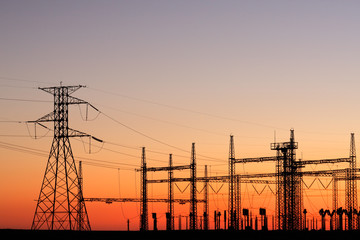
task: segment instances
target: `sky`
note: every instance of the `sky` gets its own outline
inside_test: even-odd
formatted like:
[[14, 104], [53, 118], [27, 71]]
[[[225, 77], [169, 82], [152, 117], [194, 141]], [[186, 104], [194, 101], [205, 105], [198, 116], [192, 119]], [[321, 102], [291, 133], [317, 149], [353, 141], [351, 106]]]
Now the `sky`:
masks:
[[[72, 95], [90, 102], [100, 111], [89, 109], [86, 122], [86, 106], [70, 106], [69, 126], [103, 140], [103, 144], [92, 141], [90, 155], [88, 139], [70, 139], [75, 157], [84, 159], [84, 197], [139, 197], [139, 175], [133, 170], [140, 166], [141, 147], [146, 147], [149, 166], [168, 165], [168, 153], [174, 153], [174, 165], [189, 164], [191, 143], [195, 142], [200, 176], [205, 165], [209, 166], [211, 175], [226, 175], [230, 134], [234, 135], [236, 157], [274, 156], [269, 144], [274, 141], [288, 141], [290, 128], [294, 128], [299, 147], [296, 157], [304, 159], [349, 157], [350, 133], [358, 135], [360, 114], [357, 109], [360, 70], [358, 66], [360, 60], [359, 1], [349, 1], [145, 1], [79, 0], [75, 1], [3, 0], [0, 4], [0, 108], [2, 112], [0, 116], [0, 228], [30, 228], [52, 140], [52, 132], [38, 127], [24, 122], [38, 119], [53, 110], [52, 97], [37, 88], [61, 85], [86, 85]], [[112, 204], [86, 203], [93, 229], [126, 229], [126, 219], [131, 219], [131, 228], [137, 229], [139, 208], [135, 203]], [[264, 187], [247, 185], [243, 188], [244, 206], [255, 210], [261, 205], [274, 212], [274, 197], [268, 187], [261, 196], [255, 193]], [[331, 208], [331, 189], [319, 191], [321, 183], [309, 191], [305, 203], [309, 213], [317, 217], [318, 208]], [[273, 163], [239, 165], [236, 173], [272, 172], [275, 168]], [[212, 192], [211, 209], [226, 210], [227, 186], [223, 186], [219, 193]], [[166, 186], [150, 187], [152, 196], [166, 197]], [[179, 206], [176, 214], [188, 214], [187, 206]], [[213, 183], [215, 190], [222, 186], [218, 183]], [[176, 197], [188, 196], [178, 191]], [[152, 178], [162, 177], [157, 172]], [[330, 179], [322, 179], [325, 185]], [[179, 184], [181, 190], [187, 186]], [[322, 168], [314, 165], [313, 170]]]

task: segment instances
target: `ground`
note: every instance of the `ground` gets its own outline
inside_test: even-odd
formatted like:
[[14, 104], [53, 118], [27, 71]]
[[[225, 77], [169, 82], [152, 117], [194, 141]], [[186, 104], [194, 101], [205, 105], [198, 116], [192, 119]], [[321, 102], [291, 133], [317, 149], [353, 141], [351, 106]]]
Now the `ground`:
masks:
[[360, 236], [360, 231], [290, 231], [286, 232], [282, 231], [227, 231], [221, 230], [199, 231], [150, 231], [146, 232], [132, 231], [129, 232], [125, 231], [92, 231], [88, 232], [66, 231], [44, 231], [22, 230], [2, 229], [0, 232], [1, 239], [47, 239], [51, 240], [64, 239], [84, 239], [88, 240], [95, 239], [103, 240], [110, 239], [128, 239], [132, 238], [133, 240], [144, 239], [164, 239], [173, 240], [169, 238], [187, 239], [185, 240], [194, 239], [217, 239], [224, 240], [224, 238], [231, 239], [267, 239], [265, 240], [274, 239], [278, 240], [283, 239], [301, 239], [305, 240], [314, 239], [320, 240], [321, 239], [348, 239]]

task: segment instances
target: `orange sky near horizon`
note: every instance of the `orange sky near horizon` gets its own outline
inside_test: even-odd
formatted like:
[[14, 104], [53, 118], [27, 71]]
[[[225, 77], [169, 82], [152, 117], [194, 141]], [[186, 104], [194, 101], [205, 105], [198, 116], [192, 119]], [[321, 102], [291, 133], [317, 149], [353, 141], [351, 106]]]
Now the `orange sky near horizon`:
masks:
[[[37, 140], [21, 137], [1, 142], [37, 149], [44, 151], [43, 156], [38, 156], [27, 152], [23, 153], [2, 148], [2, 156], [12, 161], [3, 164], [1, 176], [11, 188], [3, 188], [7, 194], [2, 197], [0, 225], [4, 228], [30, 228], [36, 204], [37, 197], [44, 172], [47, 159], [46, 153], [50, 148], [52, 131], [44, 137]], [[106, 139], [103, 146], [92, 145], [92, 154], [88, 154], [88, 144], [87, 139], [79, 140], [72, 137], [71, 141], [76, 161], [81, 160], [76, 156], [83, 157], [84, 197], [140, 197], [140, 174], [134, 170], [140, 167], [141, 147], [130, 146], [126, 145], [120, 146], [108, 145]], [[139, 229], [139, 203], [116, 203], [110, 204], [91, 202], [86, 202], [87, 208], [93, 230], [126, 230], [128, 218], [130, 222], [130, 229], [135, 230]], [[270, 216], [274, 215], [276, 189], [274, 185], [256, 184], [242, 184], [242, 208], [249, 208], [255, 216], [259, 207], [266, 208]], [[228, 174], [227, 164], [228, 144], [224, 143], [219, 146], [213, 145], [206, 148], [196, 143], [198, 171], [198, 176], [204, 176], [204, 165], [208, 165], [210, 176], [223, 176]], [[310, 216], [319, 217], [317, 212], [321, 208], [332, 208], [331, 186], [326, 190], [319, 184], [327, 185], [331, 183], [331, 178], [321, 178], [322, 182], [316, 181], [311, 188], [304, 193], [304, 205]], [[214, 210], [222, 211], [227, 210], [227, 198], [228, 188], [227, 184], [217, 183], [211, 183], [210, 194], [210, 219], [213, 219]], [[155, 144], [150, 141], [147, 145], [154, 145], [154, 148], [146, 148], [148, 166], [168, 166], [168, 154]], [[275, 163], [253, 163], [251, 164], [237, 164], [235, 172], [245, 174], [252, 173], [275, 172]], [[250, 152], [243, 152], [235, 136], [236, 157], [272, 156], [276, 153], [269, 150], [269, 144], [262, 146], [249, 146]], [[159, 218], [158, 229], [165, 229], [165, 214], [167, 207], [166, 203], [149, 204], [149, 214], [156, 211]], [[149, 198], [167, 198], [167, 184], [149, 184]], [[167, 149], [173, 153], [174, 165], [190, 164], [190, 154]], [[183, 215], [182, 228], [185, 229], [185, 218], [189, 210], [189, 204], [181, 205], [175, 204], [175, 216]], [[315, 166], [307, 167], [306, 170], [315, 170], [341, 168], [345, 168], [348, 164], [328, 164], [324, 166]], [[344, 142], [342, 154], [334, 155], [339, 152], [336, 148], [334, 154], [323, 157], [348, 157], [346, 149], [349, 144]], [[166, 173], [148, 173], [149, 179], [163, 179], [168, 177]], [[175, 198], [189, 198], [189, 188], [183, 194], [175, 187]], [[344, 203], [344, 186], [340, 183], [340, 192], [339, 207]], [[186, 171], [175, 172], [175, 177], [185, 177], [190, 174]], [[309, 186], [315, 178], [305, 177], [304, 182]], [[187, 187], [188, 183], [177, 183], [179, 188], [183, 190]], [[202, 204], [198, 204], [198, 212], [201, 216]], [[281, 136], [281, 141], [287, 141], [286, 137]], [[100, 164], [106, 167], [95, 166], [91, 164]], [[150, 214], [149, 219], [151, 228], [152, 222]], [[298, 153], [298, 158], [305, 154]], [[201, 190], [203, 184], [199, 183], [199, 187]], [[198, 194], [198, 198], [202, 198], [202, 194]], [[213, 192], [221, 189], [218, 193]], [[175, 226], [178, 227], [177, 219]], [[214, 225], [212, 220], [210, 226]], [[122, 142], [118, 144], [128, 144]]]
[[[160, 1], [72, 1], [12, 0], [0, 2], [0, 29], [2, 33], [0, 44], [0, 178], [0, 228], [30, 228], [52, 140], [52, 132], [37, 126], [35, 138], [35, 126], [24, 121], [36, 120], [53, 110], [52, 96], [36, 88], [61, 85], [87, 85], [72, 95], [95, 105], [101, 113], [89, 108], [86, 122], [86, 106], [70, 106], [69, 126], [103, 140], [104, 144], [92, 141], [90, 155], [88, 138], [70, 140], [76, 161], [83, 160], [84, 197], [140, 197], [140, 175], [133, 170], [140, 167], [141, 147], [146, 147], [148, 166], [168, 166], [168, 154], [173, 153], [174, 165], [190, 164], [191, 143], [195, 141], [199, 176], [203, 176], [205, 164], [209, 166], [209, 176], [226, 175], [228, 171], [229, 136], [234, 134], [236, 158], [271, 156], [277, 154], [270, 150], [270, 143], [288, 141], [290, 128], [295, 128], [295, 139], [299, 144], [296, 157], [304, 160], [349, 157], [350, 133], [354, 131], [356, 141], [360, 133], [358, 103], [360, 49], [358, 27], [360, 2], [299, 1]], [[139, 226], [139, 203], [93, 203], [87, 202], [87, 208], [92, 227], [96, 230], [125, 230], [130, 218], [130, 229], [137, 230]], [[242, 184], [243, 207], [251, 209], [257, 215], [259, 207], [265, 207], [271, 216], [275, 208], [274, 186], [266, 187], [260, 196], [263, 185]], [[321, 182], [317, 181], [304, 194], [304, 203], [310, 217], [319, 218], [319, 208], [331, 208], [331, 186], [325, 190], [331, 179], [321, 178]], [[212, 220], [214, 210], [227, 210], [227, 184], [211, 183], [213, 188], [219, 192], [210, 191], [210, 216]], [[237, 164], [236, 173], [252, 173], [275, 172], [274, 163]], [[159, 228], [164, 230], [166, 204], [150, 204], [150, 212], [157, 211], [159, 218]], [[166, 183], [149, 187], [149, 197], [167, 198]], [[333, 169], [348, 167], [341, 163], [309, 166], [307, 170]], [[175, 216], [188, 214], [189, 205], [175, 205]], [[189, 188], [182, 194], [176, 187], [175, 197], [189, 197]], [[344, 186], [341, 182], [339, 204], [344, 205]], [[151, 173], [148, 178], [167, 177], [159, 173]], [[304, 178], [305, 183], [310, 185], [314, 178]], [[186, 189], [186, 183], [178, 183], [179, 189]], [[174, 176], [188, 176], [186, 170]]]

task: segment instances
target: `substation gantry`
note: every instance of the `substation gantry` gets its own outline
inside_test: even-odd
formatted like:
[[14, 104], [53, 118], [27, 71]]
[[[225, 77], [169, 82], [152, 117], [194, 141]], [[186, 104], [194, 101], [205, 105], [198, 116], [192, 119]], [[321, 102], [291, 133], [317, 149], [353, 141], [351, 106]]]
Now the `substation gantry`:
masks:
[[[356, 181], [358, 178], [355, 174], [359, 170], [355, 168], [356, 164], [355, 142], [353, 132], [351, 135], [350, 154], [350, 158], [342, 158], [300, 161], [302, 160], [296, 160], [296, 154], [295, 150], [298, 148], [298, 144], [295, 140], [293, 128], [290, 131], [290, 142], [276, 142], [271, 144], [271, 150], [276, 150], [278, 155], [271, 157], [264, 157], [235, 159], [235, 153], [233, 136], [230, 136], [229, 165], [229, 228], [238, 229], [240, 210], [240, 195], [238, 192], [240, 187], [236, 185], [242, 181], [237, 179], [261, 178], [270, 177], [275, 178], [276, 187], [275, 228], [279, 230], [301, 230], [305, 228], [303, 217], [302, 176], [325, 176], [340, 180], [345, 180], [346, 184], [345, 194], [346, 210], [357, 209], [357, 202]], [[275, 173], [265, 173], [242, 175], [235, 174], [235, 163], [247, 163], [272, 161], [276, 162], [276, 169]], [[344, 162], [350, 163], [350, 167], [345, 169], [317, 171], [310, 171], [302, 172], [302, 168], [311, 164], [320, 164], [339, 163]], [[337, 210], [337, 181], [334, 180], [333, 187], [333, 207]], [[349, 229], [353, 229], [354, 221], [348, 220]], [[342, 173], [344, 176], [339, 178]]]
[[[166, 214], [166, 230], [174, 230], [174, 203], [179, 203], [181, 204], [190, 203], [190, 229], [195, 231], [197, 224], [197, 202], [204, 203], [204, 207], [205, 211], [204, 216], [204, 228], [207, 229], [208, 223], [208, 199], [207, 195], [208, 187], [204, 186], [204, 195], [207, 196], [203, 199], [197, 199], [196, 180], [196, 166], [195, 143], [193, 143], [191, 153], [191, 161], [189, 165], [173, 166], [172, 154], [169, 154], [169, 166], [165, 167], [147, 167], [146, 158], [145, 147], [142, 148], [141, 163], [141, 168], [135, 170], [140, 172], [140, 198], [85, 198], [84, 201], [95, 202], [103, 202], [107, 203], [120, 202], [140, 202], [140, 230], [145, 231], [149, 230], [148, 215], [148, 202], [163, 202], [168, 203], [168, 211]], [[148, 198], [148, 184], [157, 183], [164, 183], [168, 181], [168, 199], [160, 199]], [[190, 199], [174, 199], [174, 182], [183, 182], [185, 181], [190, 182]], [[148, 172], [160, 172], [163, 171], [168, 171], [168, 179], [156, 179], [150, 180], [147, 178]], [[173, 178], [174, 171], [186, 170], [190, 169], [190, 177], [186, 178]], [[205, 178], [207, 178], [207, 169], [205, 166]]]
[[[338, 209], [338, 181], [344, 180], [346, 184], [345, 195], [345, 211], [357, 213], [357, 201], [356, 183], [360, 176], [356, 175], [360, 170], [356, 168], [356, 160], [354, 134], [351, 134], [350, 157], [346, 158], [323, 159], [317, 160], [297, 160], [295, 151], [298, 146], [294, 136], [294, 130], [290, 130], [290, 142], [272, 143], [270, 148], [277, 151], [277, 156], [249, 158], [235, 158], [234, 138], [230, 135], [229, 160], [229, 174], [224, 176], [208, 176], [206, 165], [204, 177], [197, 177], [196, 171], [195, 143], [192, 144], [190, 165], [173, 166], [172, 154], [169, 155], [169, 165], [165, 167], [147, 167], [145, 152], [145, 148], [142, 148], [141, 163], [141, 168], [136, 170], [141, 174], [140, 198], [85, 198], [85, 201], [99, 201], [108, 203], [117, 202], [140, 202], [140, 230], [149, 230], [148, 219], [148, 202], [166, 202], [168, 206], [166, 217], [166, 230], [174, 230], [174, 203], [190, 203], [190, 230], [197, 230], [197, 203], [202, 202], [204, 206], [203, 220], [204, 225], [203, 229], [209, 229], [209, 207], [208, 188], [210, 182], [219, 182], [228, 183], [229, 187], [228, 196], [228, 229], [239, 230], [241, 221], [241, 183], [276, 184], [275, 215], [275, 229], [282, 230], [301, 230], [306, 229], [306, 213], [303, 202], [303, 176], [322, 177], [331, 177], [333, 186], [333, 210]], [[263, 162], [275, 162], [275, 173], [236, 174], [235, 163], [261, 163]], [[168, 199], [148, 199], [148, 184], [168, 183]], [[328, 170], [302, 171], [306, 165], [328, 164], [335, 163], [350, 163], [350, 168]], [[189, 182], [190, 188], [190, 199], [174, 199], [174, 186], [175, 182]], [[147, 172], [161, 172], [168, 171], [168, 179], [148, 179]], [[190, 170], [190, 177], [174, 178], [174, 172], [182, 170]], [[198, 199], [196, 184], [204, 182], [204, 195], [203, 199]], [[355, 229], [356, 224], [355, 217], [348, 216], [347, 229]], [[333, 222], [332, 229], [343, 229], [340, 215]]]
[[[141, 172], [141, 193], [140, 230], [148, 230], [148, 214], [147, 210], [148, 208], [147, 204], [149, 200], [147, 196], [147, 184], [160, 183], [168, 182], [168, 208], [167, 229], [170, 230], [174, 229], [173, 218], [173, 205], [174, 201], [173, 192], [173, 184], [177, 182], [190, 182], [190, 230], [198, 229], [197, 226], [197, 202], [203, 202], [204, 206], [204, 214], [203, 212], [204, 225], [203, 229], [205, 230], [209, 229], [209, 198], [208, 196], [209, 182], [222, 182], [232, 184], [239, 188], [241, 183], [252, 183], [275, 184], [275, 181], [271, 180], [251, 179], [241, 178], [241, 175], [212, 176], [208, 176], [207, 167], [206, 165], [204, 177], [196, 177], [196, 169], [195, 146], [194, 142], [192, 146], [191, 157], [191, 161], [190, 165], [173, 166], [172, 161], [172, 155], [170, 154], [168, 167], [147, 167], [145, 157], [145, 148], [143, 148], [141, 169], [136, 170]], [[147, 180], [147, 172], [155, 172], [158, 171], [168, 171], [168, 179], [157, 179]], [[190, 169], [190, 177], [184, 178], [177, 178], [173, 177], [173, 171], [178, 170], [184, 170], [186, 169]], [[196, 186], [199, 181], [204, 183], [203, 192], [204, 190], [204, 195], [203, 199], [197, 199], [197, 193], [198, 191]], [[230, 225], [232, 221], [228, 220], [229, 228], [238, 229], [240, 224], [239, 218], [236, 218], [234, 213], [234, 222], [236, 219], [236, 224]], [[236, 204], [232, 204], [238, 209], [240, 209], [240, 190], [236, 192]], [[239, 162], [244, 159], [237, 159]], [[229, 201], [229, 203], [234, 203], [234, 201]], [[231, 182], [231, 178], [235, 180]]]
[[[141, 192], [140, 223], [140, 230], [148, 230], [148, 207], [147, 184], [152, 183], [159, 183], [168, 182], [168, 205], [167, 222], [166, 227], [169, 231], [174, 229], [174, 182], [178, 181], [173, 176], [173, 172], [177, 170], [181, 170], [190, 169], [190, 177], [182, 180], [183, 181], [189, 181], [190, 183], [190, 229], [195, 231], [197, 224], [197, 206], [198, 198], [197, 200], [196, 179], [196, 164], [195, 143], [192, 143], [191, 156], [191, 161], [189, 165], [173, 166], [172, 154], [169, 155], [169, 167], [147, 167], [146, 163], [145, 150], [144, 146], [142, 149], [142, 155], [141, 168], [137, 171], [141, 171]], [[168, 179], [152, 180], [147, 180], [147, 172], [157, 172], [160, 171], [168, 171]], [[207, 224], [207, 216], [204, 215], [204, 219], [205, 227]], [[203, 202], [207, 202], [206, 198]]]

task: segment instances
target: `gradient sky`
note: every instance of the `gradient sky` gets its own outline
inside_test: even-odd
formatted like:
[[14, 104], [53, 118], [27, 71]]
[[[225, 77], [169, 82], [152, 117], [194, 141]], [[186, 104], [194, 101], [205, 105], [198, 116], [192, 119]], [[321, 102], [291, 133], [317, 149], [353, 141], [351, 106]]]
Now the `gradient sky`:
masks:
[[[73, 95], [88, 101], [118, 122], [94, 111], [89, 111], [89, 121], [84, 121], [85, 107], [71, 106], [70, 127], [102, 138], [106, 142], [101, 150], [99, 145], [91, 147], [94, 154], [88, 155], [88, 140], [71, 139], [75, 156], [118, 162], [120, 170], [84, 165], [85, 196], [98, 197], [139, 196], [139, 176], [132, 170], [140, 164], [141, 147], [146, 145], [149, 164], [153, 166], [167, 165], [168, 153], [174, 153], [174, 164], [187, 164], [190, 160], [191, 143], [196, 141], [200, 176], [205, 164], [211, 165], [211, 174], [223, 175], [227, 173], [227, 162], [229, 134], [235, 135], [236, 157], [270, 156], [276, 154], [268, 149], [276, 132], [277, 141], [287, 141], [291, 127], [299, 144], [298, 157], [309, 159], [348, 157], [350, 133], [355, 132], [358, 137], [360, 113], [357, 109], [359, 100], [360, 50], [359, 13], [360, 5], [358, 1], [113, 1], [79, 0], [75, 1], [2, 0], [0, 4], [0, 98], [42, 100], [37, 102], [0, 99], [0, 142], [18, 145], [45, 151], [42, 156], [1, 148], [0, 153], [0, 228], [30, 228], [51, 142], [52, 132], [37, 128], [37, 137], [45, 136], [34, 141], [34, 126], [30, 124], [7, 122], [34, 120], [52, 111], [52, 97], [36, 88], [63, 84], [88, 86]], [[125, 229], [127, 217], [133, 219], [133, 228], [137, 228], [138, 206], [129, 204], [108, 205], [88, 203], [89, 215], [94, 229]], [[315, 216], [321, 207], [331, 207], [331, 192], [323, 191], [321, 196], [314, 189], [314, 200], [305, 203]], [[248, 186], [248, 207], [256, 209], [259, 205], [275, 210], [270, 191], [259, 197], [259, 204], [255, 203], [253, 186]], [[268, 172], [274, 169], [273, 163], [259, 166], [239, 166], [238, 172]], [[226, 209], [226, 195], [213, 195], [212, 209]], [[155, 139], [188, 151], [184, 152], [149, 139], [123, 126], [119, 122]], [[158, 192], [155, 188], [153, 195], [166, 197], [166, 191]], [[186, 206], [181, 213], [185, 215], [188, 211]], [[122, 207], [133, 210], [124, 213]]]

